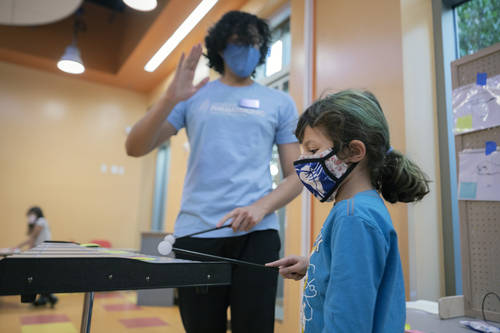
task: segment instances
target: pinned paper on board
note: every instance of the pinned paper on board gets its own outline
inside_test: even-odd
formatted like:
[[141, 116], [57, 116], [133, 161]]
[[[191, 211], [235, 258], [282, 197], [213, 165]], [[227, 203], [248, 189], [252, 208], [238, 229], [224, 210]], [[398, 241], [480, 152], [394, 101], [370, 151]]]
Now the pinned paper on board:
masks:
[[486, 154], [484, 149], [473, 149], [469, 150], [465, 150], [459, 153], [459, 179], [458, 194], [459, 200], [500, 201], [500, 171], [500, 151], [497, 149]]
[[476, 83], [463, 86], [453, 90], [453, 98], [452, 102], [453, 106], [454, 129], [455, 136], [461, 134], [493, 127], [500, 126], [500, 75], [489, 78], [488, 79], [486, 73], [478, 73]]

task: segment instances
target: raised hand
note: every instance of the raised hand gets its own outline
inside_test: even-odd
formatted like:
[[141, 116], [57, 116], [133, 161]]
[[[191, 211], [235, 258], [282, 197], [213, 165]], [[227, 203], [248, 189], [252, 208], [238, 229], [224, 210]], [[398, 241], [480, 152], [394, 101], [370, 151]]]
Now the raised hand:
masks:
[[183, 52], [178, 65], [174, 77], [165, 94], [168, 99], [177, 103], [187, 99], [194, 95], [197, 91], [209, 81], [208, 76], [196, 85], [193, 85], [194, 74], [201, 55], [202, 55], [202, 48], [201, 44], [194, 45], [186, 58]]
[[303, 278], [307, 272], [308, 266], [309, 266], [309, 262], [308, 258], [299, 256], [291, 255], [270, 263], [267, 263], [266, 266], [273, 267], [279, 267], [279, 271], [280, 275], [284, 278], [299, 280]]

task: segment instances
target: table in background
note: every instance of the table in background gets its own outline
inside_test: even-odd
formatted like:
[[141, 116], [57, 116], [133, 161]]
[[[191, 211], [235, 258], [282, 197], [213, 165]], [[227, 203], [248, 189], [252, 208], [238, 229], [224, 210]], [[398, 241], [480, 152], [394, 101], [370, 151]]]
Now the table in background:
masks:
[[407, 309], [407, 315], [406, 322], [410, 325], [412, 330], [418, 330], [425, 333], [471, 333], [475, 332], [467, 328], [460, 324], [460, 320], [477, 320], [473, 319], [464, 317], [441, 320], [438, 315], [432, 314], [424, 311], [413, 309]]

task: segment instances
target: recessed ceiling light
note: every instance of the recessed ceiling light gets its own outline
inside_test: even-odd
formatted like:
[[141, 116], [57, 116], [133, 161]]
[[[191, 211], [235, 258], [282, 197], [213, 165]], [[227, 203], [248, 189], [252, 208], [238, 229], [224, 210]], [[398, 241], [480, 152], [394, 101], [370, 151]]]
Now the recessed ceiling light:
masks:
[[189, 33], [211, 9], [216, 4], [218, 0], [202, 0], [200, 3], [171, 36], [152, 57], [145, 66], [143, 70], [150, 72], [154, 72], [157, 68]]
[[123, 0], [124, 3], [128, 6], [136, 10], [143, 11], [150, 11], [156, 8], [157, 6], [157, 0]]

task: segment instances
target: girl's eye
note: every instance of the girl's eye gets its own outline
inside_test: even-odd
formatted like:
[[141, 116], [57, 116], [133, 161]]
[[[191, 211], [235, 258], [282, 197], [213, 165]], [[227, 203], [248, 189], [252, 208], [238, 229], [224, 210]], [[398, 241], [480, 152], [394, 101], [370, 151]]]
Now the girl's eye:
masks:
[[314, 150], [309, 150], [309, 151], [312, 155], [317, 154], [315, 153], [319, 150], [316, 149], [312, 149]]

